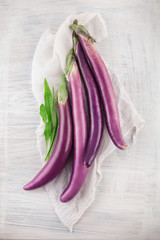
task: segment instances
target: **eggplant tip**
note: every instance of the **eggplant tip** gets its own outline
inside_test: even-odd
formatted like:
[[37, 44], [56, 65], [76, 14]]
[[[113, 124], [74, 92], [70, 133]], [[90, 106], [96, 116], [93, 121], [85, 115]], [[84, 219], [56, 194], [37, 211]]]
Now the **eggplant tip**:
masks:
[[123, 150], [127, 150], [128, 148], [127, 144], [126, 146], [123, 147]]
[[27, 184], [23, 186], [23, 189], [26, 190], [30, 190], [31, 188], [30, 184]]
[[84, 163], [84, 167], [87, 168], [90, 166], [85, 162]]
[[60, 201], [64, 203], [68, 201], [67, 200], [64, 195], [63, 193], [60, 198]]
[[24, 191], [25, 190], [28, 190], [27, 185], [23, 186]]

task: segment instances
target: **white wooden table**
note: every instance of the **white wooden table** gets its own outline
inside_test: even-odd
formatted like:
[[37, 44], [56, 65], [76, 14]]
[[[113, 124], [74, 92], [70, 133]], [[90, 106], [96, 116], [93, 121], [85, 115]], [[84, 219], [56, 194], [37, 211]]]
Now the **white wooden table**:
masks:
[[[89, 1], [81, 0], [75, 1], [31, 0], [0, 0], [0, 239], [91, 239], [128, 240], [160, 240], [160, 110], [160, 60], [159, 56], [160, 46], [160, 0], [151, 0], [99, 0]], [[47, 194], [43, 188], [30, 192], [21, 190], [27, 176], [31, 176], [39, 170], [40, 162], [39, 155], [36, 145], [36, 138], [35, 131], [39, 122], [39, 115], [36, 102], [33, 96], [31, 86], [31, 65], [36, 45], [42, 33], [50, 26], [55, 32], [68, 15], [75, 13], [81, 13], [85, 11], [99, 12], [107, 23], [109, 36], [105, 43], [108, 51], [108, 62], [115, 70], [119, 78], [129, 94], [138, 111], [146, 121], [145, 127], [138, 136], [136, 144], [126, 153], [118, 150], [114, 152], [114, 162], [111, 156], [103, 165], [103, 179], [97, 189], [95, 201], [76, 225], [72, 234], [61, 223], [55, 213]]]

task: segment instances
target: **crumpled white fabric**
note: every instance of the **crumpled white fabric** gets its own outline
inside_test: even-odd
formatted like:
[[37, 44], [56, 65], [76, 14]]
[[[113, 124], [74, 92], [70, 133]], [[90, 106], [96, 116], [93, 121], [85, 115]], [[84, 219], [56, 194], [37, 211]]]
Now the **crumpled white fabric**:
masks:
[[[37, 46], [33, 60], [32, 77], [32, 89], [39, 106], [44, 100], [44, 78], [46, 78], [50, 86], [55, 88], [56, 92], [61, 82], [61, 76], [65, 71], [66, 61], [66, 57], [72, 47], [72, 33], [68, 26], [73, 22], [74, 19], [78, 19], [78, 22], [86, 27], [91, 35], [96, 39], [96, 42], [100, 42], [107, 37], [107, 31], [105, 22], [99, 14], [95, 13], [85, 13], [78, 15], [70, 15], [59, 28], [56, 34], [50, 29], [46, 30], [41, 37]], [[72, 167], [72, 162], [70, 161], [57, 178], [45, 186], [56, 213], [63, 224], [72, 231], [74, 225], [88, 208], [94, 200], [96, 188], [102, 178], [101, 171], [101, 163], [116, 149], [112, 142], [105, 127], [104, 128], [103, 136], [99, 152], [94, 162], [90, 168], [87, 178], [83, 187], [74, 199], [66, 203], [62, 203], [59, 199], [61, 194], [67, 186], [70, 178]], [[144, 124], [143, 120], [136, 110], [124, 89], [111, 68], [106, 64], [108, 68], [113, 84], [118, 102], [122, 130], [125, 138], [127, 137], [127, 142], [134, 142], [137, 134]], [[45, 154], [45, 141], [43, 133], [44, 129], [44, 124], [41, 120], [36, 132], [38, 148], [40, 152], [42, 161], [44, 164]]]

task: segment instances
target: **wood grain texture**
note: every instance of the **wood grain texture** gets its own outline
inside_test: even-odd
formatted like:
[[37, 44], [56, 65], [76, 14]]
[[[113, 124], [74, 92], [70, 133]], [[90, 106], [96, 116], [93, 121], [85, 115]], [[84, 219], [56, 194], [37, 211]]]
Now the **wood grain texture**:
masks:
[[[90, 1], [80, 0], [56, 1], [52, 0], [36, 1], [0, 0], [0, 135], [0, 239], [73, 239], [148, 240], [160, 240], [160, 234], [160, 123], [160, 113], [159, 109], [160, 95], [160, 59], [159, 55], [160, 47], [160, 30], [159, 26], [160, 18], [160, 1], [138, 0], [98, 0]], [[68, 15], [75, 13], [81, 13], [85, 11], [99, 12], [105, 20], [108, 28], [108, 38], [106, 42], [106, 48], [109, 56], [103, 56], [103, 52], [99, 45], [100, 53], [113, 68], [129, 94], [138, 111], [146, 121], [145, 127], [139, 135], [136, 144], [128, 151], [124, 152], [117, 150], [103, 164], [103, 178], [97, 190], [95, 201], [76, 225], [73, 233], [69, 233], [67, 229], [62, 225], [56, 215], [44, 188], [29, 192], [21, 190], [28, 176], [32, 177], [40, 168], [39, 154], [36, 145], [36, 138], [35, 131], [39, 122], [39, 115], [36, 102], [33, 96], [31, 86], [31, 72], [32, 60], [37, 43], [42, 33], [50, 26], [55, 32]]]

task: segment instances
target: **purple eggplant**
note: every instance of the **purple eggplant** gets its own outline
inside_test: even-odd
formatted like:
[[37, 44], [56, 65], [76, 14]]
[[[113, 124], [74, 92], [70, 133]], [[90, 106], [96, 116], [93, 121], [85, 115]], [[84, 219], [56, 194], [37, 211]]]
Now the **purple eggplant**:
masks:
[[85, 86], [87, 96], [89, 113], [89, 135], [87, 143], [87, 147], [85, 153], [83, 161], [85, 166], [88, 167], [91, 165], [95, 158], [97, 154], [100, 144], [102, 137], [103, 125], [103, 121], [102, 112], [99, 94], [93, 75], [86, 59], [79, 41], [77, 37], [74, 34], [73, 36], [74, 50], [78, 64], [81, 73]]
[[66, 202], [72, 199], [79, 191], [84, 183], [85, 180], [88, 172], [88, 168], [85, 168], [83, 162], [83, 157], [84, 155], [87, 142], [87, 122], [85, 109], [84, 100], [82, 89], [82, 85], [79, 70], [76, 61], [75, 62], [74, 50], [72, 49], [69, 54], [67, 58], [67, 64], [66, 73], [68, 76], [70, 84], [71, 91], [72, 107], [73, 125], [74, 131], [74, 155], [72, 172], [69, 184], [65, 191], [61, 195], [60, 199], [62, 202]]
[[72, 119], [68, 94], [65, 75], [63, 75], [62, 80], [62, 82], [58, 92], [58, 96], [59, 116], [59, 121], [58, 136], [56, 144], [54, 149], [48, 161], [45, 165], [40, 171], [33, 179], [33, 180], [24, 186], [24, 190], [29, 190], [34, 189], [40, 187], [54, 179], [61, 171], [64, 167], [71, 151], [72, 145], [73, 134]]
[[102, 100], [105, 117], [106, 125], [110, 136], [114, 144], [119, 148], [124, 150], [128, 148], [128, 147], [123, 138], [120, 123], [119, 115], [118, 106], [116, 98], [111, 80], [107, 69], [100, 55], [93, 44], [95, 41], [90, 35], [83, 25], [70, 24], [70, 28], [77, 34], [82, 47], [86, 57], [92, 69], [92, 71], [94, 75], [99, 89], [101, 98]]

